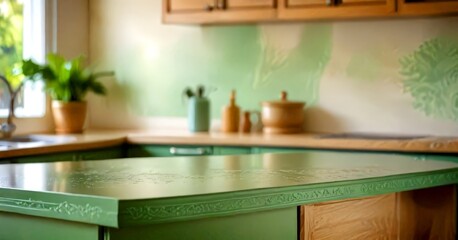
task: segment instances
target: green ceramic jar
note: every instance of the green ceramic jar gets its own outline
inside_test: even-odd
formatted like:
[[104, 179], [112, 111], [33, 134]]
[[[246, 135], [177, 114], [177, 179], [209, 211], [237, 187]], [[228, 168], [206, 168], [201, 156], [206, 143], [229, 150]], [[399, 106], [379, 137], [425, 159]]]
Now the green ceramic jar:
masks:
[[209, 130], [210, 124], [210, 104], [209, 100], [205, 97], [197, 97], [195, 96], [188, 99], [188, 125], [189, 131], [194, 132], [205, 132]]

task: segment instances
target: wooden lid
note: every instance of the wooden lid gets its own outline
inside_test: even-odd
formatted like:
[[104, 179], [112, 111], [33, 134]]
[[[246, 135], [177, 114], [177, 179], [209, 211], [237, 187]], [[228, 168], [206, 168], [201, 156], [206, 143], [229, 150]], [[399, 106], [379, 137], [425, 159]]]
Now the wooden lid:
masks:
[[270, 101], [262, 102], [262, 106], [271, 107], [295, 107], [302, 108], [305, 106], [305, 102], [293, 101], [289, 101], [287, 98], [287, 92], [282, 90], [280, 100], [274, 101]]

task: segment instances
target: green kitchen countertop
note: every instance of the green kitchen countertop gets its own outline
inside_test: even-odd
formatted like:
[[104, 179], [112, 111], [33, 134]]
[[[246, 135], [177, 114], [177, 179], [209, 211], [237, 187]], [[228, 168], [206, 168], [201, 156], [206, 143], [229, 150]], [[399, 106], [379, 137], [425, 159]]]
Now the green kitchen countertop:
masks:
[[325, 201], [366, 196], [453, 184], [458, 183], [458, 164], [450, 162], [434, 160], [434, 156], [407, 156], [391, 154], [361, 153], [344, 153], [311, 151], [304, 153], [287, 153], [229, 156], [178, 157], [170, 158], [138, 158], [97, 161], [16, 164], [0, 165], [0, 211], [13, 212], [23, 214], [82, 222], [113, 227], [128, 226], [204, 218], [214, 216], [221, 216], [294, 206]]

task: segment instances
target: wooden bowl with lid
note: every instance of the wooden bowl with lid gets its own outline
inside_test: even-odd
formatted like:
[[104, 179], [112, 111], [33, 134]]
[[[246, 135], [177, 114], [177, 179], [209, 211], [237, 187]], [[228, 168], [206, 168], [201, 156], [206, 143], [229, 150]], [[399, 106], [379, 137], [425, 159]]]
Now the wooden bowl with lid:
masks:
[[287, 93], [284, 91], [282, 91], [280, 100], [262, 102], [262, 112], [261, 116], [262, 122], [264, 126], [263, 131], [265, 133], [280, 134], [284, 134], [299, 133], [303, 132], [304, 114], [304, 110], [305, 102], [293, 101], [289, 101], [287, 98]]

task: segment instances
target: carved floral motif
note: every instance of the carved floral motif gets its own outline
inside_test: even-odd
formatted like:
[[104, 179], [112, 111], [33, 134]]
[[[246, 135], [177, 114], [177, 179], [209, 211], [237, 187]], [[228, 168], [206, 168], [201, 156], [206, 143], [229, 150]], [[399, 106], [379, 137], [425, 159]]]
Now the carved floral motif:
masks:
[[0, 197], [0, 206], [9, 207], [15, 207], [24, 208], [29, 210], [51, 212], [61, 214], [69, 216], [75, 216], [86, 217], [92, 219], [97, 219], [102, 215], [103, 211], [102, 207], [94, 206], [87, 204], [83, 205], [70, 203], [66, 201], [61, 203], [54, 203], [34, 200], [30, 199], [30, 198], [26, 200], [20, 199], [6, 198]]
[[253, 196], [249, 194], [241, 197], [210, 201], [167, 205], [154, 203], [148, 204], [143, 203], [137, 206], [129, 206], [122, 210], [121, 214], [125, 217], [127, 221], [138, 221], [159, 222], [174, 219], [194, 218], [199, 216], [210, 215], [221, 215], [231, 212], [246, 212], [263, 209], [268, 209], [274, 207], [286, 207], [330, 200], [374, 195], [384, 193], [403, 191], [419, 188], [458, 183], [458, 172], [451, 172], [453, 173], [438, 174], [426, 176], [406, 177], [402, 179], [384, 180], [380, 180], [367, 183], [349, 183], [345, 186], [331, 187], [324, 186], [300, 191]]

